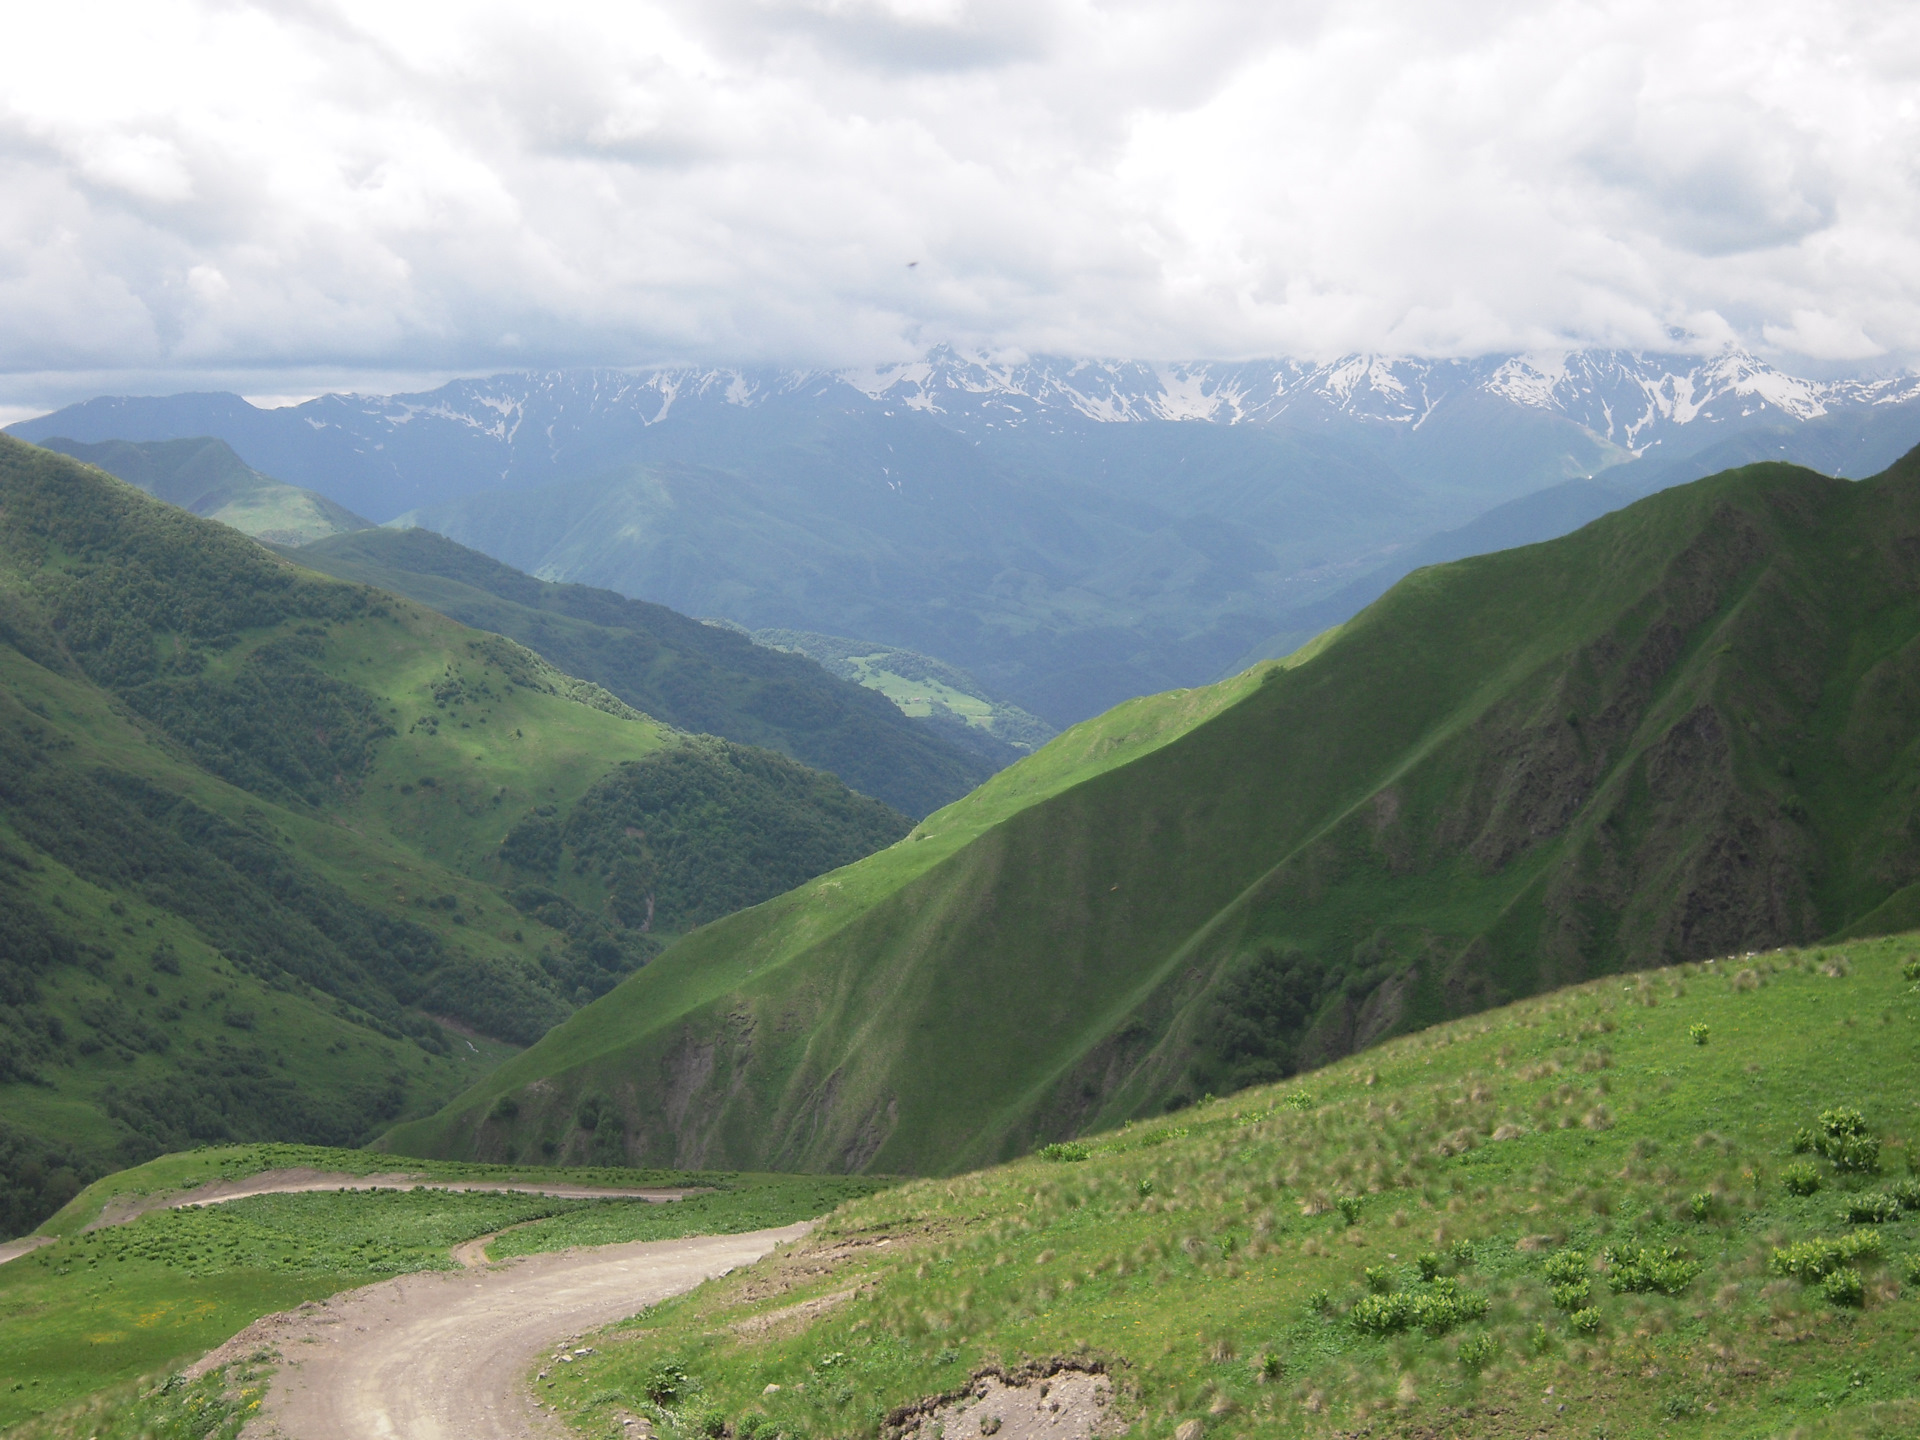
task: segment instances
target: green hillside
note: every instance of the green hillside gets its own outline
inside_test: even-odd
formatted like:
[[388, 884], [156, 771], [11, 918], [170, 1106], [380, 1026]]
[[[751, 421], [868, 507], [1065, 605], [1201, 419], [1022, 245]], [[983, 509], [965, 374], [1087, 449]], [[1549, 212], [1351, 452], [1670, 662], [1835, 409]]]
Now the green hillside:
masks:
[[[305, 572], [235, 531], [156, 501], [97, 470], [12, 440], [0, 440], [0, 1055], [0, 1230], [23, 1231], [105, 1168], [194, 1143], [251, 1138], [356, 1144], [397, 1119], [431, 1110], [648, 958], [675, 928], [760, 899], [897, 838], [906, 818], [780, 756], [677, 733], [516, 645], [380, 592]], [[552, 875], [501, 848], [509, 835], [552, 822], [565, 827], [580, 874]], [[656, 871], [665, 911], [649, 915]], [[759, 864], [776, 845], [783, 865]]]
[[[610, 1096], [633, 1161], [943, 1172], [1309, 1067], [1417, 1026], [1597, 974], [1912, 923], [1920, 837], [1913, 827], [1920, 648], [1920, 463], [1912, 457], [1876, 480], [1843, 483], [1788, 466], [1753, 466], [1655, 496], [1560, 540], [1419, 571], [1310, 652], [1208, 691], [1138, 703], [1066, 734], [886, 852], [697, 932], [431, 1120], [400, 1126], [383, 1142], [402, 1152], [493, 1157], [511, 1147], [568, 1150], [581, 1095]], [[1173, 717], [1156, 742], [1095, 757], [1137, 717]]]
[[92, 444], [56, 437], [39, 442], [43, 447], [90, 463], [167, 502], [225, 524], [267, 542], [297, 547], [339, 533], [368, 529], [373, 523], [320, 494], [276, 481], [247, 466], [224, 441], [211, 437], [155, 441], [113, 440]]
[[[1108, 1432], [1151, 1440], [1242, 1437], [1477, 1436], [1552, 1440], [1908, 1436], [1920, 1431], [1920, 1111], [1920, 963], [1907, 936], [1820, 951], [1774, 952], [1599, 980], [1391, 1041], [1328, 1068], [974, 1174], [916, 1181], [840, 1208], [805, 1242], [577, 1343], [591, 1355], [538, 1381], [535, 1392], [585, 1436], [612, 1435], [622, 1415], [647, 1416], [663, 1440], [708, 1436], [883, 1437], [1018, 1433], [1047, 1392], [1092, 1371], [1112, 1386]], [[961, 1414], [953, 1402], [994, 1374], [1024, 1382]], [[1070, 1414], [1039, 1414], [1047, 1433], [1083, 1434]]]
[[916, 651], [792, 629], [765, 629], [752, 633], [757, 643], [809, 656], [835, 675], [881, 692], [908, 716], [933, 720], [947, 733], [1005, 765], [1036, 748], [1058, 733], [1054, 727], [1014, 705], [991, 698], [978, 680], [965, 670]]
[[970, 745], [956, 744], [934, 726], [909, 719], [880, 696], [828, 673], [801, 656], [762, 646], [730, 628], [702, 623], [663, 607], [593, 587], [540, 581], [425, 529], [379, 530], [342, 535], [301, 549], [300, 564], [413, 598], [465, 623], [514, 638], [563, 670], [598, 683], [624, 701], [677, 727], [775, 750], [839, 776], [854, 788], [916, 818], [966, 793], [1012, 754], [989, 761]]

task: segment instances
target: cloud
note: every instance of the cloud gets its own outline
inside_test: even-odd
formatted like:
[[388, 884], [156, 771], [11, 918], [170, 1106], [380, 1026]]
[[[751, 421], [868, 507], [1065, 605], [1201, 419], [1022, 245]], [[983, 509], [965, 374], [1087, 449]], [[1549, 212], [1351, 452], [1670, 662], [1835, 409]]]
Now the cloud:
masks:
[[703, 359], [862, 363], [904, 358], [938, 342], [986, 350], [1170, 357], [1393, 350], [1448, 353], [1735, 340], [1825, 359], [1920, 353], [1919, 9], [1895, 4], [1692, 0], [1264, 0], [657, 0], [393, 5], [389, 0], [75, 0], [16, 16], [0, 99], [0, 368], [18, 374], [261, 375], [255, 390], [305, 389], [298, 375]]

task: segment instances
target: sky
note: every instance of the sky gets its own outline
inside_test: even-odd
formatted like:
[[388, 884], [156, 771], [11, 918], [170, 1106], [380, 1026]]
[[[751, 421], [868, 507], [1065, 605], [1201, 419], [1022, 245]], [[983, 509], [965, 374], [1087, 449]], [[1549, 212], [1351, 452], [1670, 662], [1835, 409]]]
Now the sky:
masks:
[[396, 0], [68, 0], [10, 7], [0, 140], [0, 420], [93, 394], [227, 388], [264, 398], [408, 388], [451, 376], [539, 366], [708, 362], [849, 365], [907, 359], [940, 344], [1002, 357], [1049, 354], [1175, 359], [1386, 352], [1454, 356], [1595, 346], [1663, 350], [1746, 346], [1802, 373], [1908, 367], [1920, 353], [1920, 4], [1689, 0], [1256, 0], [648, 0], [438, 5]]

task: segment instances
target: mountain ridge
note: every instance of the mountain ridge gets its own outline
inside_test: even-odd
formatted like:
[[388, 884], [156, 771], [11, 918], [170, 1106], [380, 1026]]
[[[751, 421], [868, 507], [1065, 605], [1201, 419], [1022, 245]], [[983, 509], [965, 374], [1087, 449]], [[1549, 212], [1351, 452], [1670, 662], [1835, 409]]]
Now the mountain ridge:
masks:
[[[570, 1144], [569, 1096], [592, 1087], [619, 1101], [629, 1155], [943, 1172], [1339, 1056], [1380, 1036], [1600, 973], [1867, 928], [1900, 928], [1920, 884], [1910, 793], [1920, 776], [1908, 695], [1920, 645], [1920, 454], [1871, 481], [1844, 482], [1783, 465], [1757, 465], [1660, 493], [1559, 540], [1418, 571], [1302, 657], [1241, 676], [1197, 722], [1118, 765], [1066, 778], [953, 833], [956, 817], [1021, 787], [1121, 715], [1072, 730], [888, 851], [696, 933], [434, 1119], [400, 1128], [385, 1143], [428, 1153], [499, 1155], [505, 1145]], [[493, 1099], [512, 1091], [520, 1120], [489, 1121]]]

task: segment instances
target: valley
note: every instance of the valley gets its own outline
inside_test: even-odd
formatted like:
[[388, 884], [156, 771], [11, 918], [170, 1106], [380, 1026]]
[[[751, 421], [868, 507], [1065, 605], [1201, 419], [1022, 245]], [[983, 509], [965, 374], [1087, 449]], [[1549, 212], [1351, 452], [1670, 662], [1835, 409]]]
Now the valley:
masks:
[[1504, 506], [1538, 496], [1532, 516], [1493, 543], [1527, 543], [1564, 534], [1602, 511], [1554, 504], [1546, 492], [1581, 483], [1610, 510], [1653, 491], [1765, 458], [1859, 479], [1883, 469], [1920, 440], [1920, 399], [1911, 376], [1819, 381], [1785, 373], [1738, 349], [1710, 356], [1601, 351], [1441, 360], [1358, 354], [1316, 365], [1293, 360], [1167, 364], [1043, 357], [1007, 364], [939, 349], [914, 364], [839, 371], [711, 367], [513, 372], [398, 396], [326, 395], [275, 410], [231, 396], [101, 397], [10, 428], [20, 438], [97, 442], [220, 437], [251, 466], [380, 522], [418, 523], [535, 576], [608, 589], [756, 631], [786, 628], [921, 654], [974, 675], [990, 697], [1063, 729], [1137, 695], [1207, 683], [1287, 651], [1357, 611], [1418, 562], [1418, 547]]
[[[0, 1422], [22, 1436], [234, 1435], [262, 1413], [288, 1433], [645, 1433], [667, 1440], [1058, 1433], [1061, 1440], [1295, 1434], [1771, 1435], [1783, 1415], [1862, 1437], [1910, 1427], [1920, 1181], [1909, 1176], [1920, 1047], [1911, 689], [1920, 461], [1853, 483], [1766, 463], [1659, 492], [1552, 541], [1420, 569], [1348, 622], [1219, 683], [1135, 698], [1066, 730], [917, 821], [754, 739], [687, 734], [626, 699], [692, 695], [715, 716], [762, 716], [750, 676], [730, 632], [513, 572], [424, 532], [356, 532], [273, 552], [41, 452], [0, 449], [7, 513], [7, 883], [14, 1080], [3, 1088], [14, 1226], [36, 1242], [0, 1264], [0, 1357], [25, 1380], [0, 1393]], [[929, 657], [853, 648], [825, 657], [969, 695]], [[873, 692], [829, 675], [844, 718]], [[317, 547], [337, 577], [295, 563]]]
[[1906, 677], [1920, 642], [1911, 557], [1920, 551], [1920, 472], [1912, 458], [1872, 481], [1839, 482], [1788, 466], [1753, 466], [1652, 496], [1560, 540], [1420, 571], [1316, 645], [1214, 687], [1139, 699], [1073, 729], [874, 856], [696, 932], [433, 1117], [401, 1124], [383, 1142], [403, 1151], [480, 1159], [583, 1144], [573, 1108], [588, 1093], [607, 1095], [633, 1163], [946, 1173], [1312, 1067], [1405, 1031], [1601, 973], [1913, 925], [1915, 755]]

